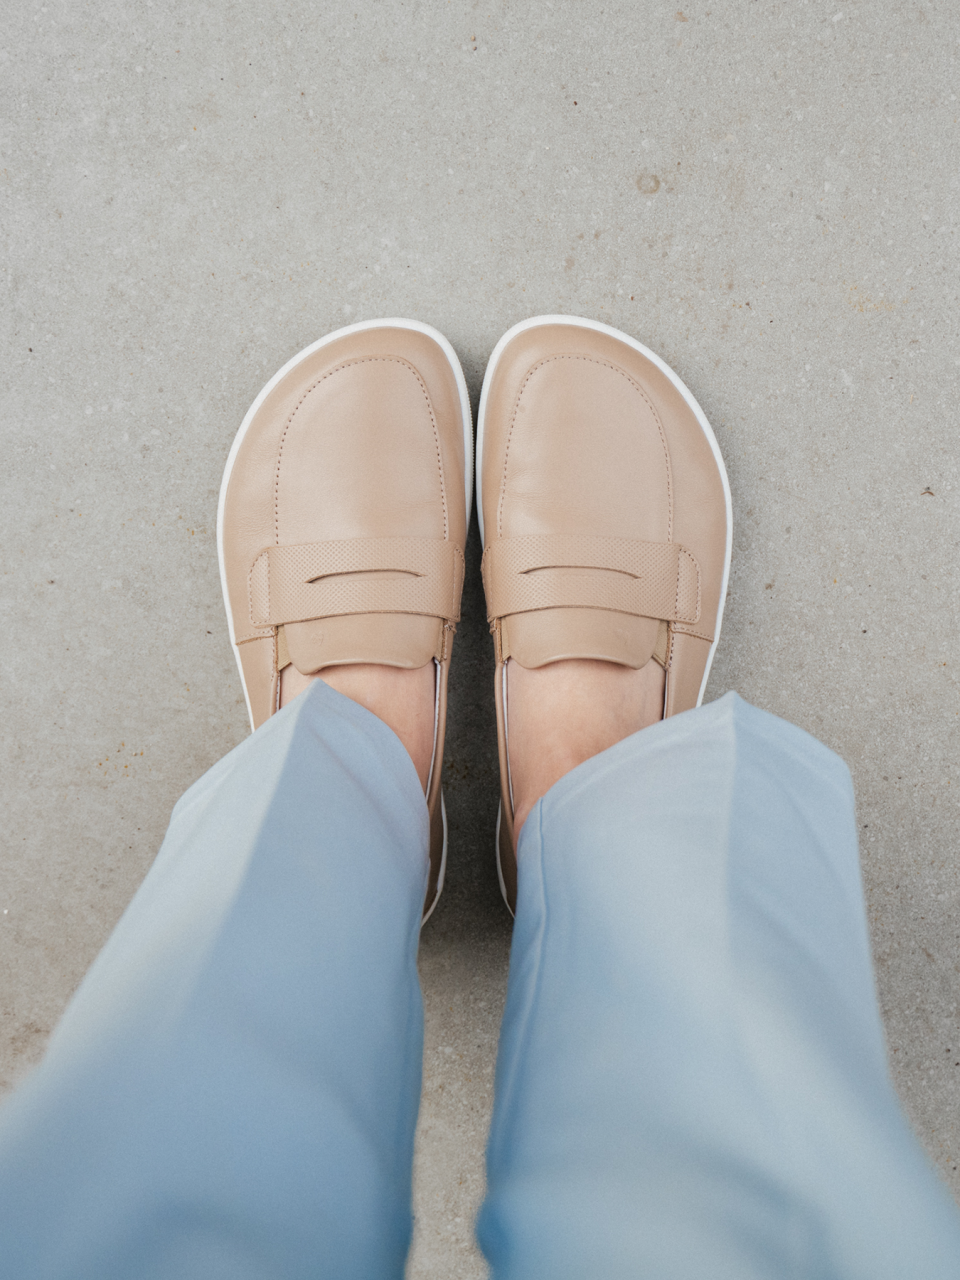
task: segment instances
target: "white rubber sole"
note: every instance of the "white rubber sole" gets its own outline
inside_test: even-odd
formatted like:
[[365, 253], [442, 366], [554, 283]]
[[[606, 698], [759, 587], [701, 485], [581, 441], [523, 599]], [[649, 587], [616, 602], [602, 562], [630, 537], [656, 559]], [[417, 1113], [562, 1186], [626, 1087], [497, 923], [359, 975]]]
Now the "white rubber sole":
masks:
[[302, 350], [284, 365], [264, 386], [247, 412], [235, 437], [229, 452], [220, 488], [217, 519], [217, 541], [222, 593], [226, 610], [229, 635], [243, 690], [252, 732], [253, 718], [234, 629], [223, 555], [223, 518], [226, 494], [235, 460], [251, 422], [265, 399], [282, 378], [305, 359], [326, 345], [348, 335], [376, 328], [398, 328], [416, 331], [433, 339], [442, 349], [455, 376], [458, 388], [463, 422], [465, 469], [464, 477], [467, 527], [470, 521], [473, 493], [473, 437], [471, 408], [465, 378], [457, 356], [448, 340], [437, 330], [418, 321], [400, 318], [389, 318], [362, 322], [335, 330]]
[[502, 800], [498, 806], [498, 810], [495, 839], [496, 861], [498, 880], [502, 898], [511, 918], [515, 918], [515, 912], [510, 906], [506, 887], [503, 875], [500, 853], [500, 836], [502, 817]]
[[448, 839], [448, 827], [443, 794], [441, 789], [440, 798], [443, 838], [441, 861], [436, 893], [430, 908], [423, 916], [420, 925], [421, 929], [433, 914], [440, 899], [444, 885], [447, 861]]
[[500, 356], [508, 343], [518, 334], [532, 328], [548, 325], [567, 325], [591, 329], [622, 341], [650, 361], [671, 381], [693, 412], [711, 449], [720, 474], [724, 495], [726, 519], [726, 541], [723, 574], [717, 618], [715, 638], [710, 649], [696, 705], [701, 705], [719, 639], [728, 585], [732, 550], [732, 503], [728, 477], [716, 437], [702, 409], [691, 392], [673, 370], [655, 353], [625, 333], [603, 323], [567, 315], [543, 315], [518, 323], [505, 333], [496, 345], [488, 363], [483, 382], [477, 421], [476, 444], [476, 492], [478, 518], [482, 547], [485, 543], [482, 496], [483, 452], [486, 403], [489, 387]]

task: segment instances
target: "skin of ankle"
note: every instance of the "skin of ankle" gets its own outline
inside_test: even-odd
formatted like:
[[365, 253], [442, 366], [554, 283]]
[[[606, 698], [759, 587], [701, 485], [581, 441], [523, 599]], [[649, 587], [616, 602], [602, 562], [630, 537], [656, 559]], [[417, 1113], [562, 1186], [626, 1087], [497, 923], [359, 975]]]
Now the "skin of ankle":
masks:
[[638, 670], [599, 660], [571, 659], [528, 670], [510, 659], [507, 669], [507, 710], [510, 766], [514, 800], [514, 839], [516, 844], [525, 819], [536, 801], [567, 772], [639, 730], [662, 719], [666, 672], [653, 660]]
[[377, 664], [353, 664], [324, 668], [315, 675], [305, 676], [290, 665], [281, 674], [281, 708], [307, 689], [314, 679], [320, 678], [331, 687], [365, 707], [382, 720], [393, 730], [411, 756], [422, 786], [426, 791], [434, 741], [436, 679], [434, 662], [430, 662], [423, 667], [409, 670]]

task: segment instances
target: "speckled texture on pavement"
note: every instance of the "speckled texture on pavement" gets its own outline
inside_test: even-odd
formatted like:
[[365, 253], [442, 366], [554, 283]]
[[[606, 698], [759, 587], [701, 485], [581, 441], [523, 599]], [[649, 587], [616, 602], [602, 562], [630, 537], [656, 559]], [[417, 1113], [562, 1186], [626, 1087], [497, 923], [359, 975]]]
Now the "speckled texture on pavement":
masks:
[[[730, 689], [816, 733], [848, 760], [856, 782], [869, 913], [895, 1080], [918, 1135], [957, 1193], [960, 1161], [958, 543], [958, 72], [960, 14], [948, 0], [698, 4], [608, 0], [292, 3], [35, 0], [3, 8], [0, 66], [3, 279], [2, 674], [4, 840], [0, 870], [0, 1068], [10, 1085], [40, 1056], [48, 1031], [154, 857], [175, 797], [247, 731], [224, 623], [215, 555], [215, 500], [228, 445], [259, 387], [286, 359], [333, 327], [383, 315], [415, 316], [444, 330], [460, 353], [476, 398], [486, 357], [505, 328], [530, 315], [561, 310], [614, 323], [654, 348], [678, 370], [713, 421], [730, 473], [735, 513], [734, 565], [724, 633], [708, 696]], [[422, 941], [428, 1029], [417, 1173], [417, 1239], [408, 1272], [417, 1278], [483, 1275], [471, 1242], [509, 937], [491, 860], [497, 792], [489, 646], [475, 577], [458, 646], [446, 780], [451, 826], [449, 889]]]

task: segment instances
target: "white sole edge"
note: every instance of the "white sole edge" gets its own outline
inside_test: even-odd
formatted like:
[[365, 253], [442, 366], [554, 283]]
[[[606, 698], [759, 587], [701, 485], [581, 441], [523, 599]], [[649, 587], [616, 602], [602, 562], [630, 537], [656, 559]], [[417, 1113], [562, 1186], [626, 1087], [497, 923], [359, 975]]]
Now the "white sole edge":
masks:
[[732, 501], [727, 473], [716, 437], [702, 409], [691, 392], [671, 367], [651, 350], [625, 333], [601, 322], [565, 315], [542, 315], [516, 324], [503, 335], [496, 345], [487, 365], [482, 387], [476, 428], [476, 496], [481, 545], [485, 546], [482, 495], [482, 465], [486, 403], [491, 380], [502, 351], [515, 336], [529, 329], [549, 325], [565, 325], [588, 328], [619, 340], [638, 352], [651, 362], [671, 381], [693, 412], [709, 444], [720, 474], [724, 494], [726, 518], [726, 542], [723, 575], [717, 617], [715, 638], [710, 649], [696, 704], [701, 705], [719, 640], [728, 586], [732, 551]]
[[421, 920], [420, 928], [422, 929], [434, 912], [439, 902], [444, 885], [447, 862], [448, 836], [448, 830], [447, 819], [442, 789], [440, 799], [443, 836], [441, 862], [436, 893], [432, 904], [430, 908]]
[[500, 835], [502, 816], [502, 801], [498, 806], [498, 810], [495, 841], [497, 875], [502, 898], [511, 917], [515, 919], [515, 912], [510, 906], [506, 887], [502, 871], [502, 865], [500, 855]]
[[249, 426], [265, 399], [281, 379], [305, 359], [321, 348], [348, 335], [377, 328], [398, 328], [416, 331], [433, 339], [441, 347], [456, 378], [460, 400], [464, 436], [466, 524], [469, 528], [474, 487], [472, 414], [465, 378], [458, 358], [448, 339], [436, 329], [419, 321], [401, 318], [388, 318], [361, 322], [335, 330], [305, 348], [287, 362], [264, 386], [248, 410], [234, 439], [227, 458], [220, 488], [217, 516], [217, 544], [222, 592], [226, 611], [230, 642], [238, 669], [252, 732], [253, 717], [235, 634], [225, 570], [223, 547], [223, 518], [226, 494], [235, 460]]

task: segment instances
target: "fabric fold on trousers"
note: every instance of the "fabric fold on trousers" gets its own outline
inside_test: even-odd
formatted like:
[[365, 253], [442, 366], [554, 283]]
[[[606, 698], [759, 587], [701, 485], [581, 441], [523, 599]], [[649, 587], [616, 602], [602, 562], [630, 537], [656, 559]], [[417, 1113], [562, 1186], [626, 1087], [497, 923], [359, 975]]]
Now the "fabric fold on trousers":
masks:
[[533, 809], [520, 836], [518, 904], [488, 1155], [488, 1194], [477, 1229], [496, 1280], [636, 1280], [835, 1278], [952, 1277], [960, 1275], [960, 1217], [905, 1122], [888, 1078], [863, 905], [851, 783], [843, 761], [809, 735], [731, 695], [646, 729], [566, 775]]
[[0, 1113], [0, 1277], [60, 1280], [248, 1280], [324, 1275], [368, 1280], [401, 1277], [411, 1232], [411, 1163], [421, 1080], [422, 1008], [415, 957], [427, 875], [428, 816], [415, 768], [399, 740], [382, 721], [319, 681], [198, 780], [179, 802], [155, 864], [68, 1008], [42, 1063]]

